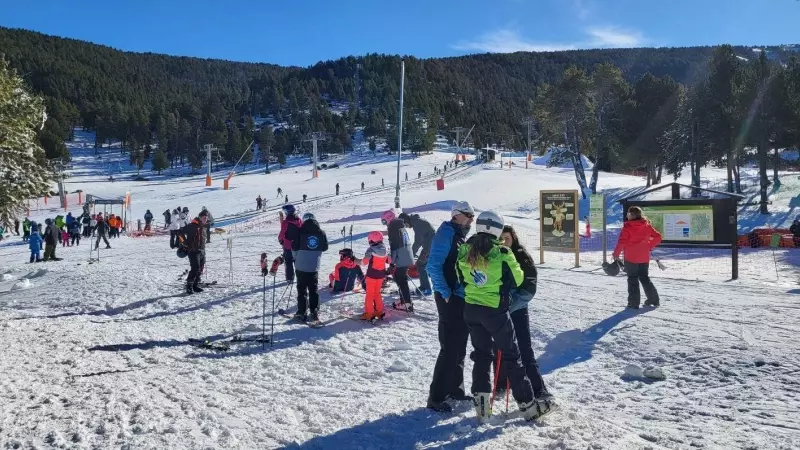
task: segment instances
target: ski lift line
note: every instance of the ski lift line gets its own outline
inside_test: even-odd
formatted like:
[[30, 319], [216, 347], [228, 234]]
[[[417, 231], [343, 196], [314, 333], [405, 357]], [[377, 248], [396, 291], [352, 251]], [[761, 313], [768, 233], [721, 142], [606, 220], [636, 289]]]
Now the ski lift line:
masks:
[[239, 159], [229, 173], [229, 176], [232, 176], [235, 172], [235, 170], [238, 166], [244, 156], [252, 147], [255, 141], [251, 140], [250, 144], [248, 146], [245, 150], [241, 155]]

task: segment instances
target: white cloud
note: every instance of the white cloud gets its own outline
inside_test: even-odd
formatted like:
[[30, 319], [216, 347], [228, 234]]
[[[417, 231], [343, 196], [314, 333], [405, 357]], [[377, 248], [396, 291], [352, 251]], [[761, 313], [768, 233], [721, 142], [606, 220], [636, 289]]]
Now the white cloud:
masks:
[[577, 15], [580, 20], [584, 20], [588, 18], [591, 13], [591, 8], [590, 4], [588, 0], [573, 0], [573, 8]]
[[584, 30], [586, 39], [573, 42], [539, 42], [525, 38], [517, 29], [503, 28], [484, 33], [473, 40], [459, 42], [450, 46], [457, 50], [469, 52], [510, 53], [521, 51], [536, 52], [547, 52], [569, 50], [584, 48], [615, 48], [638, 47], [644, 45], [647, 41], [639, 32], [623, 30], [612, 26], [604, 27], [590, 27]]
[[506, 28], [496, 30], [485, 33], [474, 40], [468, 41], [461, 41], [451, 46], [457, 50], [496, 53], [509, 53], [521, 51], [542, 52], [556, 51], [574, 49], [575, 47], [569, 44], [559, 44], [536, 42], [524, 39], [517, 30]]
[[597, 47], [612, 47], [616, 48], [633, 47], [637, 47], [643, 45], [645, 41], [640, 32], [635, 32], [622, 30], [616, 27], [592, 27], [586, 30], [591, 38], [590, 45]]

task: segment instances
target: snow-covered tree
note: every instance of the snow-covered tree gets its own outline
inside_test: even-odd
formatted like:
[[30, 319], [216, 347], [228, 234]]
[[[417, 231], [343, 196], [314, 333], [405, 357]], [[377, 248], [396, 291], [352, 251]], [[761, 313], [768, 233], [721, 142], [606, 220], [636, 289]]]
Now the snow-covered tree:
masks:
[[44, 151], [36, 137], [36, 131], [42, 129], [47, 117], [42, 99], [31, 94], [26, 89], [23, 80], [10, 69], [7, 62], [0, 59], [0, 224], [9, 224], [24, 212], [27, 199], [45, 194], [48, 190], [50, 183], [54, 178], [52, 170], [45, 164]]

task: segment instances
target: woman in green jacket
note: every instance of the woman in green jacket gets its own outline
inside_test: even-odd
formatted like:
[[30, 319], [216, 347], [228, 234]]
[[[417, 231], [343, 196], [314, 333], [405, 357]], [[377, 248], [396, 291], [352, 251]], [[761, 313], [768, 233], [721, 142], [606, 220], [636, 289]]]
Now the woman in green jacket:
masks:
[[524, 274], [513, 253], [499, 241], [504, 225], [504, 219], [495, 212], [485, 211], [479, 215], [476, 221], [476, 234], [459, 248], [457, 269], [466, 292], [464, 315], [474, 349], [470, 357], [474, 361], [472, 390], [476, 412], [479, 420], [484, 421], [491, 415], [490, 400], [491, 395], [490, 368], [493, 358], [493, 345], [502, 352], [502, 363], [505, 367], [515, 400], [523, 417], [527, 420], [532, 420], [550, 411], [550, 401], [534, 399], [531, 383], [526, 374], [515, 337], [514, 326], [509, 314], [509, 295], [512, 289], [519, 287], [524, 281]]

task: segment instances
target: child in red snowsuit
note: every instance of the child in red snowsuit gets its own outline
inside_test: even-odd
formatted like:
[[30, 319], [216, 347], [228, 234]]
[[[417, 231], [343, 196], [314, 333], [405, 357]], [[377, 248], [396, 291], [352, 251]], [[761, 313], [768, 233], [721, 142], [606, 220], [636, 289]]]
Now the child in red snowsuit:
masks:
[[374, 318], [382, 319], [385, 315], [381, 292], [383, 281], [386, 275], [386, 267], [392, 261], [383, 242], [383, 234], [377, 230], [369, 233], [368, 237], [369, 245], [362, 263], [368, 266], [366, 273], [366, 284], [365, 307], [361, 319], [366, 320], [371, 320]]

